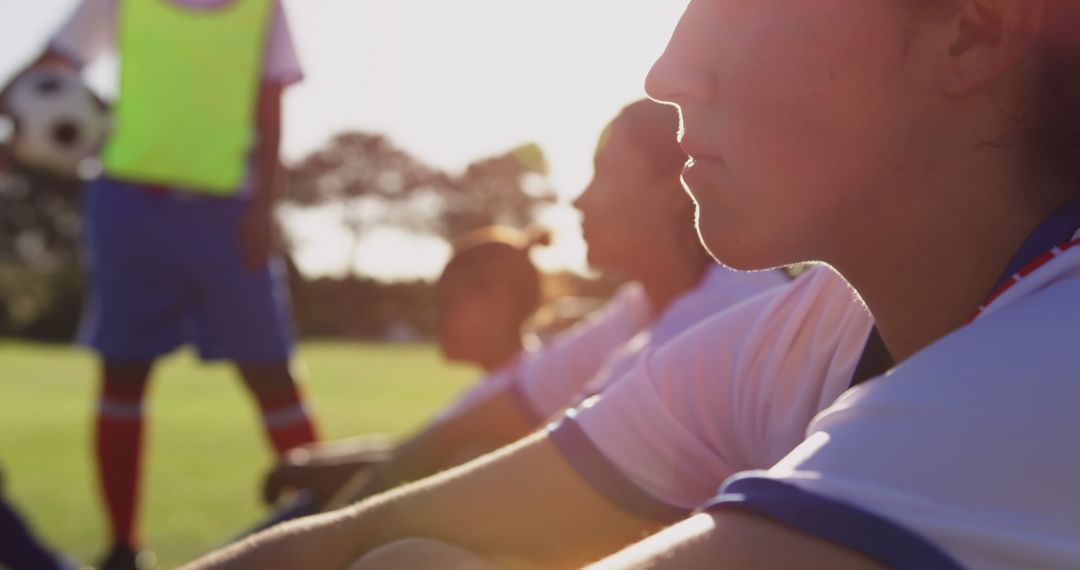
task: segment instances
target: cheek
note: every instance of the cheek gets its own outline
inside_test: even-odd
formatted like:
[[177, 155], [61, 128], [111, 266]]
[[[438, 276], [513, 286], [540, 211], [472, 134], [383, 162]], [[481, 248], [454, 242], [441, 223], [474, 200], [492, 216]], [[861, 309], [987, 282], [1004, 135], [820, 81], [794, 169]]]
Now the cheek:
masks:
[[440, 339], [444, 347], [448, 350], [459, 351], [464, 346], [468, 346], [475, 334], [474, 329], [474, 318], [465, 307], [456, 307], [446, 311], [440, 322]]
[[893, 127], [901, 124], [896, 90], [888, 78], [902, 59], [897, 49], [900, 44], [876, 3], [863, 0], [820, 0], [813, 2], [765, 2], [763, 6], [785, 4], [786, 13], [747, 15], [726, 49], [713, 60], [720, 86], [709, 119], [719, 136], [716, 142], [724, 160], [687, 176], [700, 206], [702, 235], [708, 247], [726, 263], [747, 268], [793, 262], [815, 254], [822, 230], [837, 231], [835, 222], [850, 214], [872, 184], [876, 170], [889, 160]]

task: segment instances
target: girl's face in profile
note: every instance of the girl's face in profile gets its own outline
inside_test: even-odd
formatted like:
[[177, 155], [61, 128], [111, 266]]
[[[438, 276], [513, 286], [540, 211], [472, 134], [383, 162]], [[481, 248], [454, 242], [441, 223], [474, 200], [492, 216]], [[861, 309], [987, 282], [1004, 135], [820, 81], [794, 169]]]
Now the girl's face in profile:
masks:
[[693, 160], [683, 177], [699, 206], [699, 226], [705, 244], [721, 261], [738, 268], [759, 268], [812, 259], [823, 259], [859, 243], [861, 234], [873, 235], [875, 216], [888, 215], [891, 200], [903, 198], [900, 192], [890, 192], [889, 186], [900, 174], [932, 166], [911, 150], [934, 116], [933, 75], [924, 64], [929, 47], [911, 40], [917, 29], [907, 0], [692, 0], [666, 50], [649, 75], [646, 88], [653, 98], [679, 104], [685, 128], [680, 143]]
[[480, 287], [473, 280], [460, 277], [442, 280], [437, 289], [438, 304], [438, 338], [444, 357], [451, 361], [480, 364], [491, 351], [492, 345], [497, 345], [503, 336], [508, 334], [519, 335], [520, 331], [511, 326], [507, 316], [516, 312], [504, 287], [496, 286]]
[[617, 120], [602, 139], [594, 160], [594, 176], [582, 194], [573, 203], [582, 215], [582, 233], [587, 246], [588, 261], [593, 268], [623, 274], [634, 267], [642, 248], [650, 247], [656, 235], [668, 235], [676, 231], [672, 226], [675, 222], [667, 212], [671, 198], [665, 194], [672, 189], [678, 192], [673, 175], [665, 180], [656, 174], [646, 153], [636, 145], [628, 128]]

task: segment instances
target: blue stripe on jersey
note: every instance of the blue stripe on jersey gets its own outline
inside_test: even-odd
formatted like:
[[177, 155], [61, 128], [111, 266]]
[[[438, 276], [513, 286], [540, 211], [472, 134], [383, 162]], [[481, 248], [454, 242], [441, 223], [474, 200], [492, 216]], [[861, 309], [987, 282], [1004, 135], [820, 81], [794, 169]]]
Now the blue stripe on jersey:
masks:
[[591, 487], [620, 508], [634, 515], [668, 524], [676, 522], [686, 517], [690, 513], [685, 509], [676, 507], [654, 498], [632, 481], [593, 444], [579, 424], [574, 411], [570, 409], [562, 419], [548, 427], [548, 435], [566, 461]]
[[759, 476], [748, 475], [735, 477], [725, 484], [722, 494], [704, 505], [701, 510], [708, 511], [734, 510], [763, 516], [788, 527], [863, 554], [891, 568], [899, 570], [961, 570], [963, 567], [935, 545], [922, 537], [884, 518], [849, 504], [805, 491], [793, 485]]
[[1080, 226], [1080, 200], [1075, 200], [1068, 203], [1057, 210], [1033, 231], [1014, 257], [991, 291], [997, 291], [1014, 275], [1039, 256], [1055, 247], [1070, 241]]

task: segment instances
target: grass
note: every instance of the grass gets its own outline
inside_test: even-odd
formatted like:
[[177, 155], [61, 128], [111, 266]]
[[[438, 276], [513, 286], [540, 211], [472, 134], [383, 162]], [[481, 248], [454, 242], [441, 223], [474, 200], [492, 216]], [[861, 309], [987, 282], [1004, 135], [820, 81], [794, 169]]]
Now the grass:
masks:
[[[273, 459], [262, 433], [254, 405], [228, 365], [202, 365], [186, 351], [162, 362], [156, 370], [149, 400], [149, 447], [144, 459], [144, 482], [141, 518], [144, 540], [157, 554], [160, 568], [172, 568], [207, 551], [257, 520], [266, 511], [257, 498], [262, 475]], [[90, 450], [98, 367], [92, 355], [76, 348], [0, 342], [0, 457], [6, 476], [7, 494], [49, 544], [82, 560], [92, 562], [105, 547], [104, 516], [98, 500]], [[314, 406], [324, 438], [337, 438], [369, 433], [402, 434], [415, 427], [471, 380], [474, 371], [445, 364], [431, 346], [411, 346], [317, 342], [303, 345], [300, 354], [307, 376], [307, 393]]]

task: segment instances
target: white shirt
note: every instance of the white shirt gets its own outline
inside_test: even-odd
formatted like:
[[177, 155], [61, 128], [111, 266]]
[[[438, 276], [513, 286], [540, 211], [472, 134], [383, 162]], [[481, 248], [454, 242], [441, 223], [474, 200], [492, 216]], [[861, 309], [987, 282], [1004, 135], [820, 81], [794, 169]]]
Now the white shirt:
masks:
[[[77, 8], [50, 41], [49, 48], [82, 65], [88, 64], [106, 52], [115, 50], [116, 40], [117, 0], [82, 0]], [[302, 79], [302, 70], [295, 49], [285, 12], [279, 0], [274, 0], [272, 21], [265, 52], [262, 76], [264, 81], [285, 84], [294, 83]], [[223, 4], [224, 0], [170, 0], [195, 10], [217, 8]]]
[[717, 486], [735, 472], [772, 465], [802, 441], [810, 419], [848, 388], [873, 323], [866, 309], [848, 285], [828, 267], [813, 268], [788, 286], [770, 290], [709, 318], [662, 347], [645, 351], [631, 372], [596, 399], [589, 401], [550, 430], [550, 436], [572, 467], [597, 490], [627, 510], [659, 519], [676, 519], [715, 494]]
[[957, 330], [906, 360], [885, 376], [852, 389], [811, 423], [806, 441], [767, 472], [743, 474], [729, 482], [713, 508], [751, 511], [861, 552], [895, 568], [1080, 569], [1080, 409], [1080, 246], [1072, 248], [1035, 270], [994, 300], [973, 323]]
[[[536, 416], [539, 422], [547, 418], [536, 407], [531, 395], [520, 388], [527, 384], [531, 385], [541, 381], [550, 381], [553, 385], [582, 386], [600, 371], [611, 354], [629, 342], [654, 321], [654, 313], [643, 287], [638, 282], [630, 282], [620, 287], [612, 298], [600, 309], [546, 343], [538, 349], [519, 358], [513, 374], [507, 382], [525, 412]], [[572, 390], [566, 398], [554, 404], [556, 411], [567, 405], [577, 390]], [[548, 394], [556, 392], [552, 388]]]
[[578, 402], [581, 397], [601, 392], [631, 369], [644, 348], [662, 345], [706, 318], [759, 293], [788, 283], [789, 279], [781, 271], [738, 272], [718, 264], [711, 264], [698, 285], [674, 300], [654, 322], [616, 350], [603, 362], [602, 367], [591, 375], [556, 373], [544, 369], [525, 370], [517, 378], [516, 388], [536, 417], [543, 420]]
[[449, 404], [441, 409], [431, 423], [438, 423], [463, 413], [467, 413], [480, 402], [487, 399], [513, 381], [517, 373], [517, 369], [523, 355], [515, 359], [510, 363], [496, 370], [489, 373], [460, 394]]
[[[464, 392], [436, 416], [436, 422], [469, 410], [478, 402], [505, 388], [519, 383], [522, 377], [551, 377], [581, 385], [598, 372], [611, 353], [635, 337], [653, 318], [652, 309], [640, 283], [632, 282], [621, 286], [605, 305], [537, 349], [524, 352], [507, 365], [489, 374]], [[522, 401], [523, 411], [531, 415], [532, 411], [527, 402]], [[520, 398], [520, 392], [516, 388], [511, 392]]]

